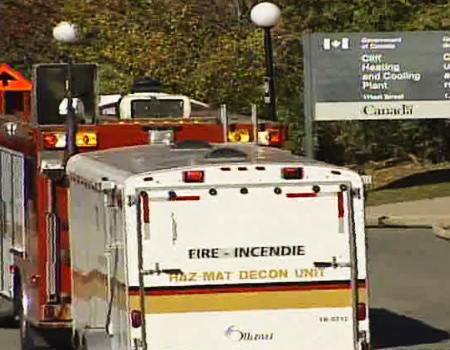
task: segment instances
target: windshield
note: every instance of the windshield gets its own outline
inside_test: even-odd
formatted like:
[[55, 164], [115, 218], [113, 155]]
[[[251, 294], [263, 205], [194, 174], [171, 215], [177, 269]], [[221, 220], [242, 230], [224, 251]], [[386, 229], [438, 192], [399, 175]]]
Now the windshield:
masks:
[[133, 100], [131, 103], [131, 110], [132, 118], [163, 118], [168, 117], [179, 118], [183, 117], [184, 105], [183, 100], [179, 99], [161, 99], [151, 98], [153, 99], [137, 100]]

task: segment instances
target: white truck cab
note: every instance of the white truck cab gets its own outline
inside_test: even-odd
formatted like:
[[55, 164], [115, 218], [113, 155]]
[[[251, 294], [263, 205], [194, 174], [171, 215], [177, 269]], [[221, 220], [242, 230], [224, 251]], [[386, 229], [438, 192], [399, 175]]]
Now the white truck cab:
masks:
[[119, 120], [166, 118], [189, 118], [193, 108], [209, 108], [208, 104], [193, 100], [186, 96], [182, 95], [170, 94], [159, 92], [136, 92], [122, 96], [121, 94], [105, 95], [100, 96], [100, 100], [99, 107], [101, 116], [118, 116]]

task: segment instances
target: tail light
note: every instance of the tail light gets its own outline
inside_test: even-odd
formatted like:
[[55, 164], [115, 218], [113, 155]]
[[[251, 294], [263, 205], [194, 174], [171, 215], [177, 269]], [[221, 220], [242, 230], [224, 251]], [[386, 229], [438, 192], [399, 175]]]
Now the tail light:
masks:
[[277, 130], [275, 130], [270, 132], [269, 143], [270, 146], [274, 146], [277, 147], [281, 145], [282, 138], [281, 137], [281, 133]]
[[36, 285], [38, 284], [41, 277], [40, 275], [32, 275], [29, 280], [29, 283], [32, 285]]
[[[66, 132], [44, 132], [43, 137], [44, 149], [61, 149], [65, 148], [67, 143], [66, 138]], [[76, 135], [76, 146], [82, 148], [88, 148], [97, 146], [97, 133], [92, 131], [87, 132], [78, 132]]]
[[239, 130], [230, 131], [228, 135], [228, 140], [231, 142], [249, 142], [250, 140], [250, 132], [246, 129], [237, 129]]
[[65, 133], [61, 132], [55, 132], [53, 133], [44, 133], [43, 136], [44, 148], [47, 149], [57, 149], [64, 148], [66, 144], [66, 142]]
[[367, 311], [366, 304], [364, 303], [358, 303], [357, 308], [357, 319], [358, 321], [362, 321], [366, 319], [367, 315]]
[[183, 180], [183, 182], [188, 183], [200, 183], [204, 182], [204, 172], [202, 171], [184, 171], [182, 176]]
[[77, 147], [96, 147], [97, 145], [97, 134], [94, 132], [78, 132], [76, 136], [76, 143]]
[[303, 168], [299, 167], [285, 167], [287, 168], [282, 168], [281, 175], [282, 178], [286, 180], [295, 180], [302, 179], [303, 177]]
[[138, 328], [142, 326], [143, 324], [143, 315], [141, 311], [136, 310], [132, 310], [130, 315], [131, 321], [131, 326], [134, 328]]
[[267, 130], [258, 132], [258, 144], [263, 145], [276, 147], [281, 146], [282, 139], [280, 131], [275, 129], [269, 129]]

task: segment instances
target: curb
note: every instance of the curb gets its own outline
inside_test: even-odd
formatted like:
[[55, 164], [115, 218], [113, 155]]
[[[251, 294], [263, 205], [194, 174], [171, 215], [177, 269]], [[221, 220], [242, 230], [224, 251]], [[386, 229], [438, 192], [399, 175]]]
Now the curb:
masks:
[[418, 220], [413, 218], [399, 217], [389, 217], [385, 215], [380, 216], [370, 216], [366, 217], [366, 227], [371, 228], [428, 228], [432, 227], [433, 223], [427, 223], [422, 220]]
[[450, 240], [450, 226], [445, 226], [437, 224], [434, 224], [432, 228], [433, 232], [437, 238], [439, 238], [445, 240]]
[[416, 216], [406, 217], [400, 217], [376, 216], [366, 216], [366, 228], [392, 228], [415, 229], [431, 229], [434, 235], [438, 238], [443, 240], [450, 241], [450, 214], [448, 217], [436, 216], [432, 216], [420, 217]]
[[370, 215], [366, 217], [366, 228], [407, 228], [426, 229], [430, 229], [436, 230], [442, 233], [443, 229], [445, 231], [449, 228], [448, 236], [450, 240], [450, 214], [448, 217], [436, 216], [388, 216], [384, 215], [378, 216]]

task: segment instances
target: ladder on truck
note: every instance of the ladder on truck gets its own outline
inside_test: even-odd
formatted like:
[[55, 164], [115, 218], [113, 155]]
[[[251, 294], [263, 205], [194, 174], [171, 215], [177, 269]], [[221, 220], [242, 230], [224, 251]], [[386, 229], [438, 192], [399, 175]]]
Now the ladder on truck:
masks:
[[145, 270], [144, 267], [143, 242], [144, 236], [144, 229], [142, 219], [142, 217], [148, 215], [149, 197], [145, 191], [138, 193], [136, 200], [137, 232], [138, 263], [138, 268], [140, 308], [141, 318], [142, 316], [141, 325], [141, 335], [142, 341], [141, 345], [142, 350], [148, 350], [146, 325], [145, 294], [145, 289], [144, 280], [145, 276], [165, 274], [172, 275], [178, 275], [183, 274], [183, 271], [179, 269], [160, 269], [159, 263], [155, 263], [154, 269]]
[[353, 189], [351, 183], [342, 183], [340, 186], [340, 190], [346, 198], [349, 220], [348, 219], [349, 237], [349, 252], [350, 262], [340, 263], [336, 261], [336, 257], [332, 257], [331, 261], [321, 262], [314, 262], [314, 267], [325, 268], [350, 268], [351, 275], [350, 277], [351, 291], [352, 297], [353, 339], [354, 349], [356, 350], [360, 349], [360, 340], [362, 339], [364, 344], [365, 342], [366, 334], [361, 334], [358, 326], [357, 317], [357, 312], [359, 300], [358, 279], [359, 272], [358, 271], [358, 260], [357, 245], [355, 220], [353, 198], [355, 196], [359, 197], [362, 195], [360, 189]]

